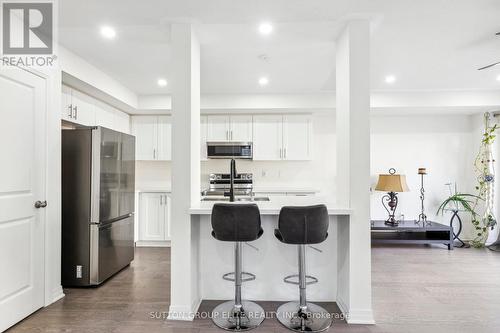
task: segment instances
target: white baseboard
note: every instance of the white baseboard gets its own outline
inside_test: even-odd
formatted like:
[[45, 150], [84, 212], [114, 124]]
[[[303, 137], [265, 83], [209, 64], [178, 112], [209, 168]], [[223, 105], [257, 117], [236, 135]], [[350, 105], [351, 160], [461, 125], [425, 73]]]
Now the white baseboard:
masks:
[[343, 300], [337, 297], [337, 304], [339, 308], [345, 317], [348, 324], [357, 324], [374, 325], [375, 322], [372, 309], [350, 309]]
[[48, 306], [56, 302], [64, 297], [65, 297], [62, 286], [59, 286], [53, 290], [51, 294], [50, 298], [46, 304], [44, 305], [47, 306]]
[[169, 309], [169, 313], [167, 318], [168, 320], [187, 321], [193, 321], [200, 306], [202, 301], [201, 299], [200, 299], [192, 303], [191, 308], [187, 306], [180, 306], [170, 305]]
[[136, 247], [171, 247], [171, 241], [169, 240], [165, 241], [136, 241]]

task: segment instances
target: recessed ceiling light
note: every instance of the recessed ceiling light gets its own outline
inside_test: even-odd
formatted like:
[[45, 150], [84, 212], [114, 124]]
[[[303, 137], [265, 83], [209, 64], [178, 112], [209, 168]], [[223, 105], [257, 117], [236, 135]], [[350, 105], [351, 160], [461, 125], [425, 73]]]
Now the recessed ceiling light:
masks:
[[116, 33], [115, 29], [109, 26], [102, 26], [100, 29], [101, 35], [106, 38], [108, 39], [112, 39], [116, 37]]
[[167, 86], [168, 83], [166, 79], [159, 78], [157, 82], [158, 86], [163, 87]]
[[385, 77], [385, 81], [387, 84], [391, 84], [395, 82], [396, 82], [396, 77], [393, 75], [389, 75]]
[[259, 24], [259, 32], [264, 35], [268, 35], [273, 31], [273, 27], [271, 23], [266, 22]]
[[266, 77], [261, 77], [258, 82], [260, 86], [265, 86], [269, 83], [269, 79]]

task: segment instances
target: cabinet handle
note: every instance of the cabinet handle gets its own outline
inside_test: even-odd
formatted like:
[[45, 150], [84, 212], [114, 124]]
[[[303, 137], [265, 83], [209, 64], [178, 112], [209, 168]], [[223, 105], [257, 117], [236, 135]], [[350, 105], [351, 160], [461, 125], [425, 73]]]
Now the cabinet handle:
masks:
[[287, 148], [284, 148], [284, 159], [288, 158], [287, 157]]
[[230, 140], [229, 136], [229, 132], [230, 131], [226, 130], [226, 140], [230, 141], [228, 140]]
[[69, 111], [68, 115], [71, 119], [72, 117], [72, 108], [73, 110], [71, 103], [68, 107], [68, 111]]
[[156, 159], [156, 149], [153, 149], [153, 159]]
[[233, 140], [233, 131], [231, 129], [231, 140]]
[[280, 148], [280, 159], [282, 159], [282, 148]]
[[163, 203], [163, 195], [161, 195], [160, 198], [160, 205], [164, 204]]
[[74, 119], [77, 119], [78, 117], [78, 107], [76, 106], [74, 106], [73, 110], [74, 108]]

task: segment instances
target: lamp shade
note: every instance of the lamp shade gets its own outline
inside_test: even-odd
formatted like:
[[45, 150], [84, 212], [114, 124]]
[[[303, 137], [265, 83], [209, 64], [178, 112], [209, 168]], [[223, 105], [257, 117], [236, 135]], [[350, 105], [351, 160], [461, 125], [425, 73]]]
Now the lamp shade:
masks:
[[408, 192], [409, 190], [406, 181], [406, 176], [397, 174], [380, 174], [378, 180], [375, 190], [377, 191], [390, 192]]

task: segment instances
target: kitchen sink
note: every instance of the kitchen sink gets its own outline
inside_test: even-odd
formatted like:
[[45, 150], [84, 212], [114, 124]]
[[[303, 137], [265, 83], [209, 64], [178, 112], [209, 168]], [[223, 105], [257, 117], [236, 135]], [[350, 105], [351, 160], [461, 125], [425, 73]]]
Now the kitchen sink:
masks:
[[[236, 196], [235, 201], [240, 202], [266, 202], [270, 201], [270, 197], [237, 197]], [[230, 198], [226, 197], [204, 197], [200, 200], [203, 201], [214, 201], [212, 202], [221, 201], [228, 202]]]

